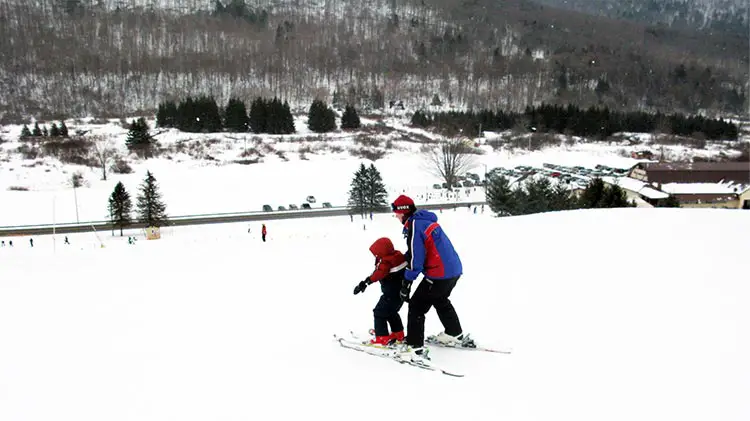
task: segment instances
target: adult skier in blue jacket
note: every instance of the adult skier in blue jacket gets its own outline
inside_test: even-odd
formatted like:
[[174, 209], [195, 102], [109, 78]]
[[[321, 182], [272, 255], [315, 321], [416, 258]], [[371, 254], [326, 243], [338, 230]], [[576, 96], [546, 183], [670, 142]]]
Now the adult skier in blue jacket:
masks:
[[[392, 204], [392, 209], [403, 225], [403, 233], [407, 241], [408, 250], [405, 255], [407, 263], [401, 294], [402, 298], [409, 303], [406, 342], [417, 355], [424, 356], [424, 335], [425, 315], [433, 305], [445, 330], [434, 339], [447, 344], [460, 344], [463, 340], [462, 328], [457, 314], [449, 298], [452, 291], [461, 275], [463, 270], [461, 261], [450, 240], [438, 223], [436, 214], [425, 210], [417, 210], [413, 200], [407, 196], [401, 195]], [[413, 295], [409, 298], [412, 283], [421, 273], [425, 274]]]

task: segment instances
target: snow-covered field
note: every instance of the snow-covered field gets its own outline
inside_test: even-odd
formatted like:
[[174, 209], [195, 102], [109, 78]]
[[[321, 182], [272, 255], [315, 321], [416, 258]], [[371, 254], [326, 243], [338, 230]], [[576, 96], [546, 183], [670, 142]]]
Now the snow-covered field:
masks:
[[[381, 152], [383, 157], [373, 162], [382, 174], [390, 194], [409, 193], [420, 203], [484, 199], [482, 188], [463, 189], [458, 196], [447, 197], [445, 191], [433, 189], [433, 184], [443, 182], [430, 169], [421, 150], [425, 139], [434, 139], [438, 136], [417, 128], [411, 128], [403, 118], [388, 117], [381, 122], [363, 118], [364, 129], [353, 133], [339, 131], [321, 136], [310, 132], [306, 127], [306, 116], [298, 116], [295, 120], [297, 134], [282, 136], [220, 133], [196, 134], [170, 130], [152, 129], [152, 133], [167, 152], [159, 158], [142, 160], [128, 153], [125, 143], [127, 132], [119, 120], [96, 124], [90, 120], [66, 121], [70, 133], [85, 131], [87, 137], [99, 136], [134, 168], [131, 174], [109, 174], [106, 181], [101, 180], [101, 168], [67, 164], [51, 157], [25, 159], [17, 152], [22, 143], [18, 141], [22, 125], [0, 127], [0, 135], [7, 141], [0, 144], [0, 226], [70, 223], [108, 220], [107, 200], [117, 182], [121, 180], [134, 199], [147, 170], [155, 175], [170, 216], [258, 211], [266, 204], [276, 209], [280, 206], [301, 205], [310, 194], [316, 197], [316, 207], [327, 201], [334, 206], [345, 206], [352, 175], [362, 162], [369, 166], [372, 161], [362, 156], [363, 152]], [[476, 156], [473, 172], [481, 175], [495, 167], [525, 165], [540, 167], [546, 162], [562, 165], [593, 167], [598, 164], [627, 169], [639, 161], [622, 155], [630, 151], [645, 149], [643, 145], [629, 146], [627, 141], [607, 143], [580, 142], [531, 152], [508, 148], [496, 150], [487, 145], [480, 146], [485, 154]], [[69, 182], [76, 171], [83, 175], [84, 185], [74, 190]], [[672, 154], [688, 154], [685, 148], [672, 147]], [[244, 159], [258, 160], [253, 165], [235, 163]], [[701, 151], [709, 155], [721, 153], [719, 149]], [[649, 135], [623, 134], [628, 137]]]
[[[439, 212], [440, 221], [460, 252], [466, 269], [452, 297], [465, 330], [483, 344], [512, 347], [511, 356], [433, 348], [433, 360], [465, 374], [464, 378], [447, 377], [344, 349], [332, 340], [332, 334], [370, 329], [379, 291], [376, 285], [354, 297], [351, 289], [373, 269], [368, 246], [380, 236], [389, 236], [398, 248], [405, 249], [399, 223], [389, 215], [376, 215], [374, 220], [349, 222], [348, 217], [271, 221], [268, 243], [259, 240], [260, 223], [220, 225], [166, 228], [160, 241], [139, 240], [135, 246], [107, 233], [69, 234], [71, 245], [62, 245], [62, 236], [36, 236], [33, 249], [24, 237], [0, 250], [0, 414], [3, 421], [235, 420], [270, 419], [382, 420], [388, 418], [452, 420], [705, 421], [744, 421], [750, 419], [750, 285], [742, 265], [747, 259], [750, 216], [740, 210], [636, 208], [560, 212], [499, 219], [462, 210]], [[442, 329], [434, 311], [427, 318], [428, 334]]]

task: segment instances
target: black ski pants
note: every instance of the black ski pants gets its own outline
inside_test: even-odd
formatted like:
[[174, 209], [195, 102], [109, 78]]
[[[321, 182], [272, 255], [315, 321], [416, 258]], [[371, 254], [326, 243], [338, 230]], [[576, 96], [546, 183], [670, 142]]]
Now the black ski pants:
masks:
[[[381, 288], [382, 294], [378, 302], [373, 311], [374, 315], [374, 328], [376, 336], [387, 336], [391, 332], [399, 332], [404, 330], [404, 328], [399, 312], [403, 304], [399, 294], [401, 285], [400, 280], [392, 279], [385, 279], [381, 281]], [[387, 328], [390, 324], [391, 331]]]
[[425, 278], [421, 281], [416, 290], [409, 300], [406, 343], [414, 348], [422, 347], [424, 343], [425, 316], [433, 305], [446, 334], [455, 336], [461, 334], [462, 330], [458, 316], [451, 302], [449, 297], [458, 280], [460, 277], [441, 280], [432, 280]]

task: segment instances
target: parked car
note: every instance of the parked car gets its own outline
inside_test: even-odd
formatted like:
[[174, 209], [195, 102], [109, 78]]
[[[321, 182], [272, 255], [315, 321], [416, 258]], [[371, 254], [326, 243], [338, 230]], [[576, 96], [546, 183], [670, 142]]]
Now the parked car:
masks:
[[439, 184], [433, 184], [433, 188], [436, 189], [441, 189], [441, 185]]
[[273, 211], [273, 208], [269, 205], [265, 204], [267, 205], [263, 205], [263, 211], [270, 212], [268, 211]]
[[299, 209], [297, 205], [295, 204], [290, 204], [289, 207], [290, 210], [297, 210]]
[[303, 203], [301, 206], [302, 209], [311, 209], [311, 207], [309, 203]]
[[279, 206], [278, 209], [278, 211], [284, 211], [287, 209], [283, 206]]
[[316, 201], [315, 197], [311, 195], [309, 196], [307, 196], [306, 201], [309, 203], [315, 203]]
[[332, 208], [332, 206], [330, 202], [325, 202], [321, 205], [325, 208]]

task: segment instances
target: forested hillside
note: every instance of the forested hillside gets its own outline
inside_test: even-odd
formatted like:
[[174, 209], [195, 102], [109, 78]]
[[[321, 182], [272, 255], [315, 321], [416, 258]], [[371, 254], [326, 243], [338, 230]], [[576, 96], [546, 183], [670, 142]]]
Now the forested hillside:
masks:
[[723, 32], [656, 26], [550, 7], [523, 0], [446, 0], [431, 2], [419, 0], [255, 0], [185, 0], [39, 0], [35, 1], [7, 0], [0, 4], [0, 116], [3, 121], [17, 121], [30, 115], [43, 119], [92, 115], [105, 117], [155, 111], [160, 102], [192, 95], [212, 95], [224, 106], [232, 95], [248, 100], [257, 96], [283, 98], [296, 110], [306, 110], [315, 97], [342, 106], [348, 102], [360, 109], [388, 107], [391, 100], [402, 100], [407, 107], [416, 108], [431, 104], [452, 104], [457, 107], [492, 108], [519, 111], [528, 105], [544, 103], [607, 106], [614, 109], [696, 113], [702, 111], [740, 114], [746, 101], [748, 73], [747, 37]]
[[716, 31], [747, 37], [748, 33], [748, 2], [744, 0], [534, 0], [540, 3], [609, 17], [626, 19], [653, 24], [661, 24], [674, 28], [688, 28], [692, 29]]

